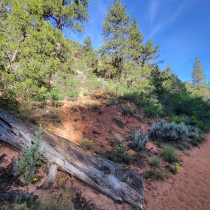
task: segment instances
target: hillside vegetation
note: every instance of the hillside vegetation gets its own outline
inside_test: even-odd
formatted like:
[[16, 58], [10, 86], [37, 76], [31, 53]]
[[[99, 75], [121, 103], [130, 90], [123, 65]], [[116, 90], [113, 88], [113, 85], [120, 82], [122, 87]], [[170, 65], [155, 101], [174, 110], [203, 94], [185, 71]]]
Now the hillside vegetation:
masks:
[[182, 82], [173, 72], [170, 66], [165, 69], [160, 69], [158, 64], [163, 61], [158, 60], [160, 51], [160, 45], [156, 45], [152, 39], [146, 40], [138, 27], [136, 18], [132, 18], [126, 11], [126, 6], [122, 5], [121, 0], [114, 0], [107, 13], [102, 24], [102, 31], [103, 45], [97, 50], [93, 49], [91, 38], [89, 35], [82, 44], [64, 37], [63, 30], [84, 32], [84, 25], [89, 19], [88, 9], [90, 0], [59, 1], [41, 0], [0, 0], [0, 94], [0, 106], [8, 109], [14, 113], [23, 110], [30, 110], [30, 104], [38, 102], [44, 105], [46, 101], [55, 105], [55, 101], [74, 101], [83, 95], [90, 95], [102, 91], [115, 96], [116, 101], [133, 102], [149, 116], [163, 118], [171, 122], [182, 123], [187, 116], [189, 125], [197, 127], [200, 133], [210, 130], [210, 88], [204, 81], [205, 77], [201, 65], [200, 60], [196, 57], [192, 73], [192, 82]]

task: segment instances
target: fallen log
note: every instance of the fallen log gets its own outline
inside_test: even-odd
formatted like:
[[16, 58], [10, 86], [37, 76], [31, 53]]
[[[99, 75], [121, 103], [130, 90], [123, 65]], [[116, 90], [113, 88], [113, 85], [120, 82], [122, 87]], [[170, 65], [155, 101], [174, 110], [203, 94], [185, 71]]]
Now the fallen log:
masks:
[[[49, 171], [49, 175], [41, 187], [44, 189], [48, 189], [52, 184], [55, 178], [57, 170], [58, 169], [78, 179], [111, 198], [117, 203], [121, 203], [124, 201], [143, 210], [144, 188], [142, 176], [126, 169], [125, 167], [115, 163], [102, 157], [93, 156], [82, 150], [66, 139], [51, 133], [43, 132], [42, 147], [44, 150], [44, 155], [52, 165]], [[21, 149], [25, 144], [28, 148], [35, 139], [35, 136], [34, 132], [39, 130], [38, 127], [28, 122], [24, 122], [19, 118], [0, 108], [0, 139], [20, 149]]]

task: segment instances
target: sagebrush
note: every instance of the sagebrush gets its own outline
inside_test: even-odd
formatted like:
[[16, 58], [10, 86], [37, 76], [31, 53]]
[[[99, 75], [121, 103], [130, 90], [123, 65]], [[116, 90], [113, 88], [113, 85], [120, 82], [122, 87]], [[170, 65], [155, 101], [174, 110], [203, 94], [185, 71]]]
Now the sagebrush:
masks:
[[196, 127], [189, 125], [187, 125], [183, 122], [176, 124], [174, 121], [170, 123], [165, 122], [165, 120], [163, 120], [161, 121], [153, 124], [151, 129], [150, 132], [150, 137], [158, 141], [166, 141], [164, 140], [171, 141], [176, 141], [181, 140], [186, 141], [190, 141], [197, 136], [198, 136], [198, 131]]
[[141, 133], [140, 129], [135, 135], [133, 139], [132, 147], [137, 151], [139, 151], [145, 148], [147, 141], [148, 143], [149, 138], [148, 134], [145, 134]]
[[26, 184], [32, 181], [36, 178], [36, 174], [35, 176], [36, 171], [36, 167], [39, 165], [41, 165], [41, 161], [43, 160], [44, 147], [43, 149], [41, 149], [42, 131], [40, 127], [40, 130], [35, 132], [35, 140], [33, 144], [31, 144], [27, 149], [25, 145], [21, 150], [20, 156], [19, 157], [14, 164], [13, 168], [15, 172], [15, 175], [20, 175], [24, 174], [23, 182]]

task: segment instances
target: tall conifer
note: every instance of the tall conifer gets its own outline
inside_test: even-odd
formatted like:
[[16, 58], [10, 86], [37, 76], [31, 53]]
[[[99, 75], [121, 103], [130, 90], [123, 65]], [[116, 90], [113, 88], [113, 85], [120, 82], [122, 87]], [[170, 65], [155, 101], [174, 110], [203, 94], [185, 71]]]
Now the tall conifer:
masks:
[[126, 48], [126, 39], [128, 36], [130, 20], [130, 15], [127, 14], [126, 10], [126, 6], [123, 6], [120, 0], [114, 0], [113, 5], [109, 6], [109, 9], [107, 14], [105, 14], [105, 19], [102, 24], [102, 37], [104, 41], [103, 45], [100, 50], [100, 52], [104, 57], [104, 55], [108, 55], [112, 67], [113, 67], [112, 72], [111, 71], [112, 76], [117, 76], [121, 74], [123, 61], [123, 53]]
[[144, 39], [144, 36], [139, 29], [137, 24], [137, 20], [134, 18], [131, 24], [131, 26], [129, 32], [128, 46], [129, 52], [129, 58], [130, 56], [133, 60], [134, 64], [140, 66], [138, 67], [142, 68], [144, 67], [146, 63], [159, 57], [160, 55], [156, 54], [160, 51], [160, 45], [154, 46], [154, 40], [153, 42], [150, 38], [146, 43], [143, 43]]
[[[73, 31], [83, 32], [84, 30], [84, 22], [88, 21], [90, 16], [89, 16], [88, 12], [89, 4], [92, 0], [42, 0], [43, 12], [43, 16], [45, 20], [49, 20], [61, 31], [65, 29]], [[60, 42], [58, 39], [56, 51], [59, 58], [60, 55]]]
[[201, 62], [198, 58], [197, 56], [195, 59], [195, 62], [193, 66], [192, 77], [192, 81], [195, 88], [199, 90], [202, 88], [205, 88], [207, 85], [205, 81], [204, 83], [205, 78], [204, 73], [202, 69]]

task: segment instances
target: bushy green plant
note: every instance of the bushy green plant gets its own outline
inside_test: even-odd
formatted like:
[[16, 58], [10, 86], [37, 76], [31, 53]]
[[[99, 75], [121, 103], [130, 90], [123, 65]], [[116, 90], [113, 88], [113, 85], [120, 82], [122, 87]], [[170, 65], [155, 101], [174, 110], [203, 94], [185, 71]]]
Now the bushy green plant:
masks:
[[151, 129], [150, 132], [150, 137], [158, 141], [165, 141], [163, 140], [176, 141], [180, 140], [187, 141], [191, 141], [194, 137], [198, 136], [198, 132], [196, 127], [189, 125], [187, 125], [183, 122], [176, 124], [175, 122], [167, 123], [164, 120], [161, 121], [153, 124]]
[[13, 168], [15, 172], [15, 175], [19, 175], [24, 174], [23, 182], [26, 184], [32, 181], [35, 179], [36, 167], [37, 165], [41, 165], [41, 162], [43, 158], [44, 148], [42, 150], [41, 148], [42, 132], [40, 127], [40, 131], [36, 131], [35, 134], [35, 140], [27, 149], [25, 145], [21, 150], [20, 156], [19, 157], [14, 164]]
[[61, 92], [59, 88], [60, 87], [54, 87], [51, 89], [51, 93], [50, 94], [53, 99], [58, 100], [62, 100], [64, 97], [61, 96]]
[[73, 210], [74, 208], [74, 200], [75, 202], [77, 198], [78, 197], [70, 192], [69, 194], [69, 188], [68, 186], [63, 194], [52, 194], [45, 196], [42, 193], [37, 200], [30, 200], [29, 202], [21, 204], [21, 200], [19, 200], [15, 201], [15, 206], [13, 207], [7, 203], [5, 203], [2, 209], [5, 210], [49, 210]]
[[82, 140], [84, 139], [81, 139], [81, 144], [80, 144], [82, 148], [85, 148], [90, 149], [92, 144], [94, 144], [93, 140], [86, 139]]
[[1, 97], [0, 98], [0, 105], [6, 105], [6, 100]]
[[132, 147], [133, 148], [137, 151], [139, 151], [145, 148], [146, 144], [147, 143], [149, 139], [148, 134], [141, 134], [141, 133], [140, 129], [135, 135], [133, 140]]
[[160, 159], [156, 157], [153, 156], [149, 161], [150, 165], [158, 167], [156, 166], [159, 166], [160, 162]]
[[126, 106], [123, 108], [123, 113], [124, 115], [128, 114], [132, 116], [134, 113], [134, 109], [132, 107]]
[[45, 101], [46, 99], [46, 94], [40, 93], [39, 93], [35, 96], [35, 100], [38, 101]]
[[114, 119], [117, 125], [121, 128], [125, 127], [124, 126], [124, 123], [123, 122], [119, 116], [116, 116]]
[[130, 153], [129, 155], [130, 152], [126, 153], [126, 148], [120, 135], [116, 135], [114, 141], [109, 145], [114, 147], [112, 149], [111, 151], [108, 151], [106, 158], [107, 158], [115, 162], [122, 162], [128, 164], [129, 164], [133, 161], [133, 157]]
[[204, 129], [203, 123], [197, 119], [198, 117], [198, 115], [196, 111], [194, 111], [192, 116], [191, 117], [185, 116], [187, 115], [176, 116], [172, 116], [170, 120], [171, 122], [173, 121], [177, 124], [182, 123], [180, 122], [184, 122], [187, 125], [195, 126], [202, 130]]
[[201, 134], [201, 135], [194, 137], [190, 143], [193, 145], [197, 146], [204, 141], [205, 141], [205, 136]]
[[133, 102], [138, 106], [144, 107], [143, 108], [144, 112], [148, 115], [153, 115], [151, 116], [158, 115], [165, 115], [165, 111], [164, 113], [161, 103], [159, 103], [159, 100], [155, 97], [157, 96], [152, 96], [152, 97], [148, 94], [146, 95], [145, 93], [141, 92], [142, 93], [136, 92], [132, 92], [134, 93], [128, 92], [126, 93], [125, 93], [123, 98], [126, 100], [132, 101]]
[[162, 147], [163, 154], [166, 159], [168, 163], [172, 163], [177, 161], [178, 157], [178, 154], [177, 154], [175, 149], [171, 147], [165, 146], [167, 147]]
[[70, 75], [66, 75], [65, 73], [59, 73], [57, 77], [58, 77], [56, 81], [53, 83], [53, 87], [51, 91], [51, 97], [56, 100], [62, 100], [66, 97], [70, 98], [74, 100], [79, 96], [81, 84], [79, 75], [74, 74]]

